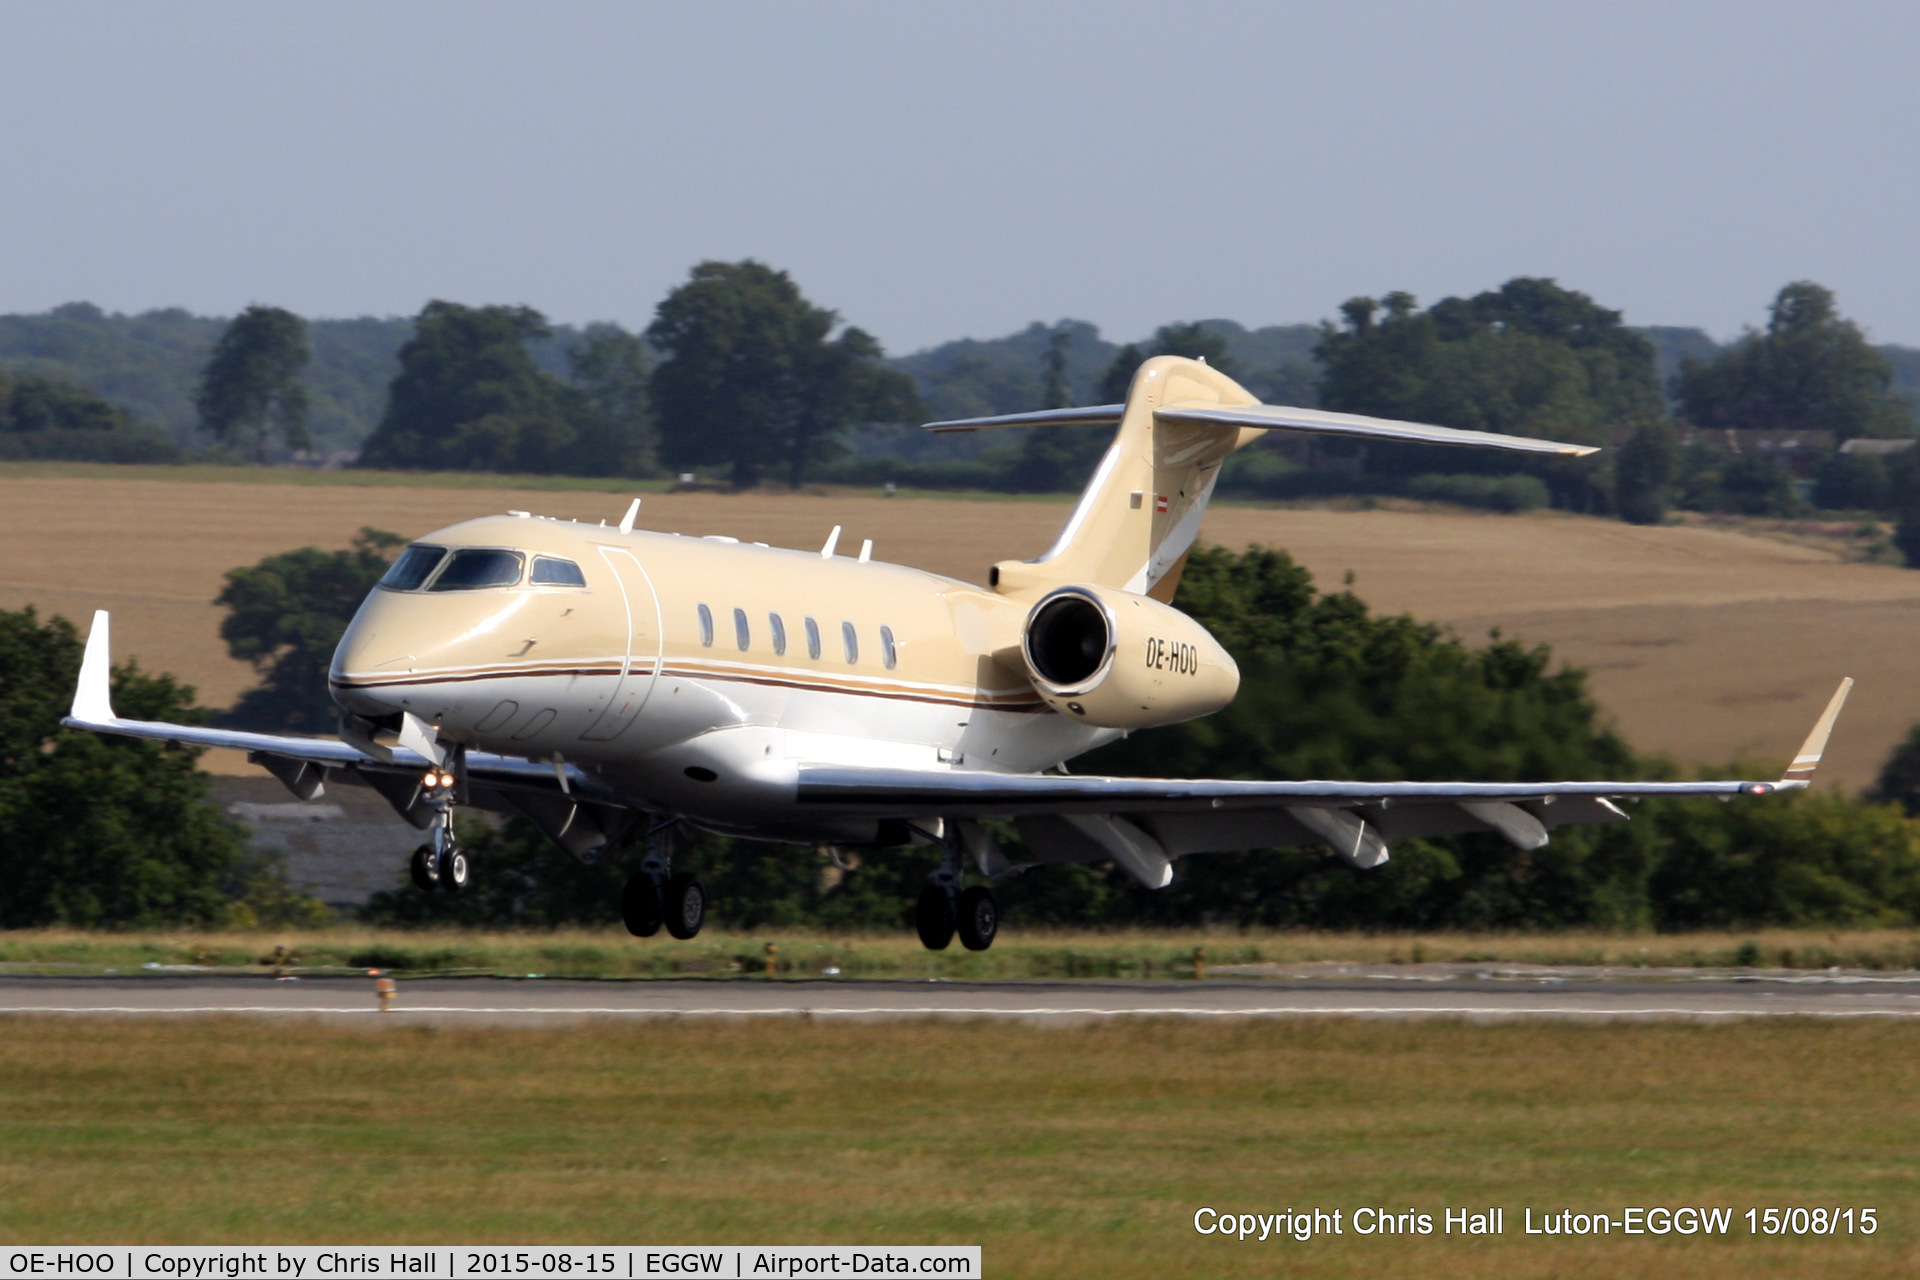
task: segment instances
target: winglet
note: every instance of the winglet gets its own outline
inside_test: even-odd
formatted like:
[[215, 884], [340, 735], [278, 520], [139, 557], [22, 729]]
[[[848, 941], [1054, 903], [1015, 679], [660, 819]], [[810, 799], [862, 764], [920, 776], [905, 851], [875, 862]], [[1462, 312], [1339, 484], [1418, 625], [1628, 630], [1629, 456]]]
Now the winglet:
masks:
[[105, 610], [96, 610], [88, 637], [71, 710], [72, 719], [92, 724], [110, 723], [116, 719], [110, 700], [110, 682], [111, 668], [109, 634], [109, 613]]
[[1852, 677], [1844, 678], [1811, 732], [1781, 779], [1781, 785], [1808, 786], [1825, 749], [1832, 730], [1854, 682]]

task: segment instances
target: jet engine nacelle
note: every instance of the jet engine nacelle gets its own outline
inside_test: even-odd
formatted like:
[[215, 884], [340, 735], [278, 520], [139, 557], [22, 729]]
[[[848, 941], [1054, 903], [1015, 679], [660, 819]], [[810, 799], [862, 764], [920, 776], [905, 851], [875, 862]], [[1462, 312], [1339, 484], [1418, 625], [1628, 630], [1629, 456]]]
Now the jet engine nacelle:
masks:
[[1055, 710], [1097, 726], [1132, 729], [1185, 721], [1217, 711], [1232, 701], [1239, 684], [1238, 666], [1208, 631], [1186, 615], [1147, 596], [1097, 586], [1077, 585], [1056, 589], [1039, 600], [1027, 617], [1021, 652], [1032, 683]]

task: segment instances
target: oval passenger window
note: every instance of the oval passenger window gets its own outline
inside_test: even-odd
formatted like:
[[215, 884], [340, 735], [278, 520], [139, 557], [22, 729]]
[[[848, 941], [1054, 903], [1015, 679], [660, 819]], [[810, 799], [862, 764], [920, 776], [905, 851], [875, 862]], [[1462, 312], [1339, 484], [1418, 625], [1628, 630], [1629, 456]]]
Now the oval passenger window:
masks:
[[708, 605], [700, 603], [697, 607], [700, 637], [700, 643], [705, 647], [712, 647], [714, 640], [714, 631], [712, 615]]

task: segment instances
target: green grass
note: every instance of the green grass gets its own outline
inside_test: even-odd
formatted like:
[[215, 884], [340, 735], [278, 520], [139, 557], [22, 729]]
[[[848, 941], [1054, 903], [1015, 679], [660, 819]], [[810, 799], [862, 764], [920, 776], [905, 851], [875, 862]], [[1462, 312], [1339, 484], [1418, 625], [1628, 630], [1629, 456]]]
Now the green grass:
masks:
[[[1920, 1027], [1775, 1020], [1730, 1024], [1505, 1025], [1349, 1021], [1145, 1022], [1057, 1030], [983, 1023], [854, 1025], [801, 1021], [447, 1030], [385, 1024], [343, 1029], [296, 1021], [9, 1018], [0, 1051], [0, 1236], [8, 1242], [979, 1243], [995, 1277], [1268, 1276], [1911, 1275], [1920, 1197], [1920, 1102], [1911, 1086]], [[1195, 1235], [1191, 1215], [1202, 1205], [1233, 1213], [1301, 1209], [1506, 1207], [1502, 1238], [1330, 1236], [1307, 1243], [1242, 1243]], [[1733, 1207], [1737, 1230], [1726, 1239], [1526, 1237], [1520, 1213], [1685, 1204]], [[1885, 1225], [1871, 1238], [1750, 1238], [1740, 1217], [1749, 1206], [1873, 1206]]]
[[415, 972], [449, 971], [584, 977], [730, 976], [766, 973], [770, 943], [774, 976], [812, 978], [831, 967], [850, 977], [1191, 979], [1198, 947], [1208, 968], [1239, 964], [1341, 962], [1384, 964], [1441, 962], [1569, 964], [1664, 967], [1825, 969], [1833, 966], [1878, 970], [1920, 968], [1920, 930], [1777, 930], [1682, 934], [1449, 934], [1411, 935], [1251, 931], [1037, 931], [1009, 929], [988, 952], [926, 952], [910, 934], [831, 935], [788, 928], [743, 934], [711, 929], [692, 942], [631, 938], [618, 928], [499, 932], [341, 927], [316, 931], [192, 932], [0, 931], [0, 972], [134, 970], [146, 964], [252, 967], [275, 963], [274, 946], [288, 947], [292, 965], [317, 969], [378, 967]]

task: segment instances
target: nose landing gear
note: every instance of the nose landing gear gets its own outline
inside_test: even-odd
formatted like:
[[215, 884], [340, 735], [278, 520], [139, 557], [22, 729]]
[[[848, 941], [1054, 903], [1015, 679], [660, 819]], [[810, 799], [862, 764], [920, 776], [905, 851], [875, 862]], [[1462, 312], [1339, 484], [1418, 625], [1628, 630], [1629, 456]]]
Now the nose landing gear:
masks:
[[428, 774], [421, 798], [433, 811], [430, 828], [430, 843], [418, 847], [413, 853], [409, 867], [411, 879], [418, 889], [431, 892], [435, 888], [455, 893], [470, 884], [472, 860], [458, 846], [453, 826], [452, 814], [456, 785], [456, 776], [452, 769], [436, 769]]

